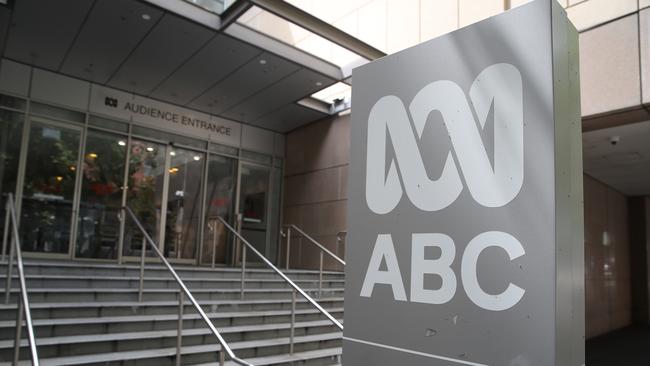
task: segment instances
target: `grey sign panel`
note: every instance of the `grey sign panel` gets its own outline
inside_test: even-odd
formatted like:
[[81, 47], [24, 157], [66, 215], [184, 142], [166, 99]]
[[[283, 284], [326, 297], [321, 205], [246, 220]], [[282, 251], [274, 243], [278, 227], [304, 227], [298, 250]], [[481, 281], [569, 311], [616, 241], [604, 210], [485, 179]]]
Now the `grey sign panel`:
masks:
[[492, 365], [497, 366], [584, 365], [583, 235], [582, 216], [582, 169], [577, 46], [577, 34], [562, 8], [552, 0], [536, 0], [526, 5], [355, 69], [351, 129], [351, 140], [343, 364], [348, 365]]

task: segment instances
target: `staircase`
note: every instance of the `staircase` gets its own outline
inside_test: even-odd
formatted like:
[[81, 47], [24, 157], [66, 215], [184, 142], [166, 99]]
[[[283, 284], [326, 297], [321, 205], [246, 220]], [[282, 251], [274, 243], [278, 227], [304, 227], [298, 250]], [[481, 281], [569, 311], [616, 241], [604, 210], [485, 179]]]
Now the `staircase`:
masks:
[[[179, 288], [167, 269], [155, 264], [146, 265], [143, 301], [138, 303], [139, 265], [99, 264], [88, 262], [26, 261], [25, 272], [41, 365], [176, 365]], [[335, 365], [340, 363], [342, 333], [330, 321], [302, 298], [297, 297], [294, 354], [289, 354], [292, 288], [271, 270], [248, 268], [246, 274], [246, 292], [244, 300], [240, 299], [241, 271], [237, 268], [222, 268], [184, 267], [176, 264], [175, 269], [238, 357], [257, 366], [270, 365]], [[182, 365], [218, 365], [219, 343], [187, 300], [184, 309], [181, 354]], [[15, 272], [9, 305], [4, 305], [4, 295], [0, 300], [0, 365], [9, 365], [12, 358], [18, 290]], [[343, 320], [343, 302], [344, 274], [339, 272], [325, 272], [323, 279], [323, 294], [319, 303], [337, 319]], [[318, 271], [290, 270], [285, 273], [314, 298], [318, 295]], [[4, 289], [6, 278], [6, 264], [0, 264], [0, 288]], [[23, 339], [20, 360], [29, 360], [27, 342]], [[226, 360], [227, 365], [235, 364]]]

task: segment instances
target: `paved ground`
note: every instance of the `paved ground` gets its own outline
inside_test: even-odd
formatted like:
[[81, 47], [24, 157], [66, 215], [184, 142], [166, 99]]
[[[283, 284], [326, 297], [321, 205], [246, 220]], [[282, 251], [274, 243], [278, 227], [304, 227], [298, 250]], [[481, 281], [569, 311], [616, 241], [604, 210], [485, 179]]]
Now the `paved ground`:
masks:
[[650, 366], [650, 327], [630, 327], [615, 331], [599, 337], [588, 340], [586, 344], [586, 366]]

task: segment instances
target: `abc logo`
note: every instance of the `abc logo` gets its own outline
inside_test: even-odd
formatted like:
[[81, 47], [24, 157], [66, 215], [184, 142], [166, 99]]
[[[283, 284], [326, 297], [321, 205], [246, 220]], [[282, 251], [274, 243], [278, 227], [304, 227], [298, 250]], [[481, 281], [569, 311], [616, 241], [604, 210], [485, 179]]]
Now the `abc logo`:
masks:
[[[423, 211], [439, 211], [451, 205], [459, 196], [463, 188], [460, 173], [464, 176], [469, 192], [475, 201], [485, 207], [501, 207], [513, 200], [522, 188], [524, 172], [523, 115], [523, 90], [521, 73], [513, 65], [501, 63], [487, 67], [476, 78], [469, 91], [469, 101], [459, 85], [449, 80], [436, 81], [427, 85], [416, 94], [407, 109], [400, 98], [393, 95], [385, 96], [378, 100], [370, 112], [368, 122], [366, 188], [366, 200], [369, 208], [376, 214], [389, 214], [399, 204], [404, 191], [414, 206]], [[429, 115], [435, 111], [439, 111], [445, 122], [456, 158], [456, 163], [450, 150], [439, 178], [434, 180], [429, 178], [418, 146]], [[475, 111], [481, 130], [484, 126], [493, 105], [494, 115], [494, 167], [481, 139], [481, 132], [473, 116]], [[385, 164], [387, 132], [395, 152], [395, 159]], [[410, 116], [416, 131], [411, 128]]]
[[118, 107], [118, 100], [114, 98], [108, 97], [106, 97], [105, 100], [105, 105], [110, 107], [114, 107], [114, 108]]

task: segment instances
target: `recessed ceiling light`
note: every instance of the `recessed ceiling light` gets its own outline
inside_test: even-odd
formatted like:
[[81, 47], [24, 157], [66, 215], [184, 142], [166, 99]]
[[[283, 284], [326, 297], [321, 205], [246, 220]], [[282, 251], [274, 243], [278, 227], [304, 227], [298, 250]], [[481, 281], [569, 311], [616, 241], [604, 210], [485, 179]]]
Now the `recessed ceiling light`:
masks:
[[154, 150], [154, 148], [152, 147], [148, 147], [145, 149], [149, 152], [153, 152]]
[[318, 81], [314, 84], [317, 86], [321, 86], [324, 84], [322, 82]]
[[260, 59], [259, 62], [261, 65], [264, 65], [268, 62], [264, 59]]
[[142, 19], [147, 21], [151, 19], [151, 16], [148, 14], [144, 13], [143, 15], [142, 13]]

